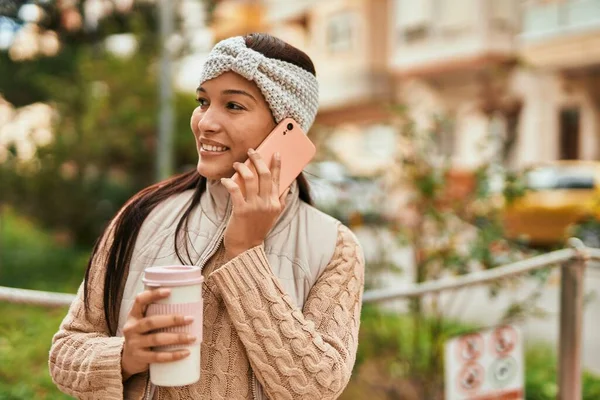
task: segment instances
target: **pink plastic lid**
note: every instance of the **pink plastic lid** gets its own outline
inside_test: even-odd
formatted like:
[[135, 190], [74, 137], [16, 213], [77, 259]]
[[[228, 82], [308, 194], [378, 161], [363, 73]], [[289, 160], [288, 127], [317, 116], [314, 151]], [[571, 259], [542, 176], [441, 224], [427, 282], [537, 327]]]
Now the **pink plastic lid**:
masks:
[[196, 266], [178, 265], [172, 266], [155, 266], [146, 268], [144, 274], [142, 281], [149, 287], [174, 286], [183, 286], [199, 284], [203, 282], [203, 278], [200, 268]]

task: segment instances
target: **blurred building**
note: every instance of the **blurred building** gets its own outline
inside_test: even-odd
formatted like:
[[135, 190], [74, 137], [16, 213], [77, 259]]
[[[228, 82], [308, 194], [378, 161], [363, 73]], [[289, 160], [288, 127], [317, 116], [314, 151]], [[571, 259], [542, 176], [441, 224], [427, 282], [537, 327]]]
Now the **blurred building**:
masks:
[[521, 131], [521, 159], [531, 161], [527, 158], [540, 159], [598, 159], [600, 147], [600, 0], [570, 0], [564, 1], [529, 2], [524, 5], [522, 19], [522, 29], [519, 38], [519, 55], [529, 68], [523, 77], [521, 95], [527, 107], [523, 113], [523, 125]]
[[[330, 148], [355, 175], [370, 175], [392, 163], [395, 152], [395, 133], [387, 124], [387, 105], [394, 95], [392, 72], [389, 67], [389, 34], [388, 15], [391, 4], [390, 0], [330, 0], [326, 1], [308, 0], [266, 0], [259, 2], [232, 0], [218, 2], [213, 23], [213, 31], [217, 40], [232, 34], [241, 34], [253, 31], [267, 31], [285, 40], [308, 53], [315, 64], [320, 85], [320, 109], [316, 124], [328, 129]], [[259, 25], [252, 18], [232, 17], [232, 13], [236, 8], [239, 13], [250, 15], [261, 15]], [[231, 30], [226, 20], [254, 21], [246, 26], [237, 23], [235, 30]], [[361, 162], [355, 162], [359, 155]]]
[[508, 87], [517, 56], [517, 35], [519, 31], [518, 1], [514, 0], [426, 0], [420, 1], [396, 0], [393, 5], [392, 50], [390, 66], [394, 73], [398, 98], [407, 105], [418, 125], [426, 127], [433, 116], [447, 120], [446, 128], [439, 132], [438, 145], [444, 154], [452, 157], [454, 164], [458, 169], [475, 167], [486, 155], [481, 148], [483, 143], [491, 144], [487, 136], [492, 132], [506, 136], [515, 123], [509, 120], [514, 109], [519, 109], [519, 100], [511, 95]]
[[597, 159], [600, 154], [600, 0], [546, 0], [542, 1], [502, 0], [265, 0], [261, 1], [223, 0], [218, 2], [212, 27], [216, 39], [252, 31], [267, 31], [306, 51], [315, 62], [321, 87], [321, 105], [317, 123], [330, 128], [331, 149], [357, 175], [371, 175], [393, 164], [397, 139], [388, 123], [390, 115], [389, 106], [393, 101], [405, 104], [418, 125], [426, 128], [434, 116], [449, 121], [438, 135], [438, 147], [451, 158], [456, 169], [470, 169], [478, 164], [493, 151], [501, 155], [497, 159], [515, 168], [535, 162], [557, 159]]

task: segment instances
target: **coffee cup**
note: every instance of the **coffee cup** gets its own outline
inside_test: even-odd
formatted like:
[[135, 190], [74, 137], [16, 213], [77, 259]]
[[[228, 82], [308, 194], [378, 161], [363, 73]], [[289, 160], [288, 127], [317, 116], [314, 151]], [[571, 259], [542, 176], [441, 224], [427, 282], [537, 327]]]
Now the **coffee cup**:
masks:
[[154, 347], [153, 351], [177, 351], [187, 349], [191, 353], [183, 359], [165, 363], [151, 363], [149, 367], [151, 382], [157, 386], [181, 386], [193, 384], [200, 379], [200, 347], [202, 339], [202, 325], [203, 311], [202, 288], [203, 278], [200, 267], [195, 266], [176, 265], [172, 266], [153, 266], [145, 269], [143, 279], [146, 289], [166, 288], [170, 289], [170, 295], [166, 298], [151, 304], [147, 308], [145, 316], [164, 315], [173, 315], [194, 316], [192, 324], [171, 327], [157, 330], [154, 332], [186, 333], [196, 336], [197, 340], [191, 344], [173, 345]]

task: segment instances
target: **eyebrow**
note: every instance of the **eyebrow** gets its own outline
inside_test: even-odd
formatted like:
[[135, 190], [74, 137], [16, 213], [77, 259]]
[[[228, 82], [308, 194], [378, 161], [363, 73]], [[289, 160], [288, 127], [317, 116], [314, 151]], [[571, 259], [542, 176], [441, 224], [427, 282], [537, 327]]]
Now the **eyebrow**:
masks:
[[[252, 99], [253, 101], [258, 102], [256, 98], [251, 94], [243, 90], [235, 89], [227, 89], [220, 92], [224, 95], [243, 95], [248, 97]], [[201, 92], [206, 93], [205, 89], [201, 87], [196, 88], [196, 92]]]

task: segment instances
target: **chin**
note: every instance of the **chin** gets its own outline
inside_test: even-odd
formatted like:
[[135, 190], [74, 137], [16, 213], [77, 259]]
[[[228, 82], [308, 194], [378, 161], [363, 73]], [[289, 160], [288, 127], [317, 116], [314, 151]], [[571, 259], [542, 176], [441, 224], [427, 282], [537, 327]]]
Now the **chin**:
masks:
[[213, 166], [209, 166], [199, 161], [197, 165], [197, 172], [202, 176], [209, 180], [218, 180], [222, 178], [229, 178], [233, 175], [235, 171], [231, 170], [226, 170], [223, 168], [216, 168]]

